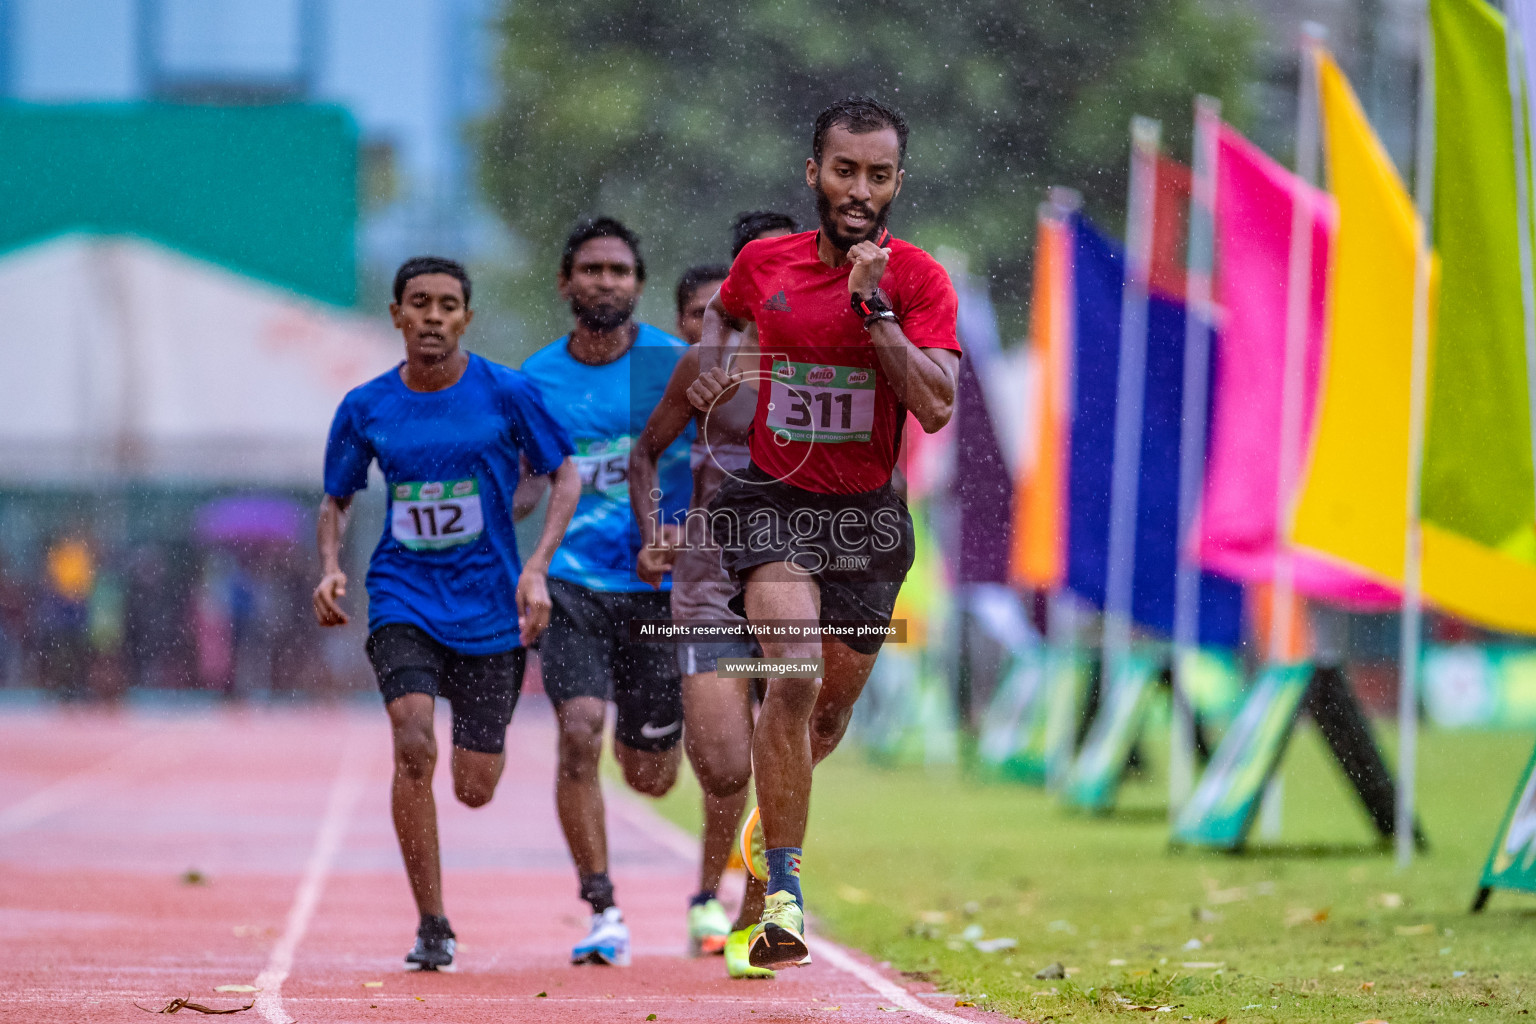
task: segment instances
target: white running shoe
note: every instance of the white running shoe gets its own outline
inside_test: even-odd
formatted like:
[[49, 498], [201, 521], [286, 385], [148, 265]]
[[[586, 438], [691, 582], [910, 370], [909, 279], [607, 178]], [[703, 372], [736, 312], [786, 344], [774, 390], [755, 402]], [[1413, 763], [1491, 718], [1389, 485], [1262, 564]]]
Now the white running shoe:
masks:
[[630, 963], [630, 936], [621, 911], [616, 907], [610, 907], [602, 913], [593, 915], [591, 930], [587, 936], [573, 948], [571, 962], [576, 965], [585, 963], [627, 967]]

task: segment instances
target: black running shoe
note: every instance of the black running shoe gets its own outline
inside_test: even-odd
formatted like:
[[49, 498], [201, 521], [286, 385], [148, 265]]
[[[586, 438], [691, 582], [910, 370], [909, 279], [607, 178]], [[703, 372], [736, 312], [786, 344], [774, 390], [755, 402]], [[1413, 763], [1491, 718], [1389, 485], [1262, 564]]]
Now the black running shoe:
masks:
[[423, 916], [414, 946], [406, 955], [405, 960], [409, 968], [424, 971], [452, 970], [455, 950], [455, 937], [446, 917]]

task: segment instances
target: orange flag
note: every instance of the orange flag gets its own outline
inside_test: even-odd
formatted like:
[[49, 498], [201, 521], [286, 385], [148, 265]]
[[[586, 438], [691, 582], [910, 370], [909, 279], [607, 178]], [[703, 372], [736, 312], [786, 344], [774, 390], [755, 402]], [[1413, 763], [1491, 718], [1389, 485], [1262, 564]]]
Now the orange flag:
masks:
[[1038, 220], [1031, 316], [1031, 341], [1035, 358], [1033, 421], [1014, 494], [1010, 578], [1015, 584], [1038, 589], [1054, 589], [1064, 581], [1066, 566], [1066, 498], [1071, 382], [1071, 259], [1068, 226], [1059, 211], [1044, 205]]

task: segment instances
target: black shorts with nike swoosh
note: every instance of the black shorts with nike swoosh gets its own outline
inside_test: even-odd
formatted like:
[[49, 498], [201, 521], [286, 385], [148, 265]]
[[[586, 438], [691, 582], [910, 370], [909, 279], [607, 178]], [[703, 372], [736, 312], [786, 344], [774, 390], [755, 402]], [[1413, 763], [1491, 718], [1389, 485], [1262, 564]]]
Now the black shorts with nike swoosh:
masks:
[[676, 650], [668, 644], [630, 642], [630, 620], [660, 621], [670, 619], [670, 600], [668, 592], [601, 592], [552, 577], [548, 582], [552, 605], [550, 623], [539, 645], [545, 691], [556, 706], [574, 697], [589, 696], [614, 702], [617, 711], [616, 740], [634, 749], [655, 753], [673, 748], [682, 737], [683, 707]]

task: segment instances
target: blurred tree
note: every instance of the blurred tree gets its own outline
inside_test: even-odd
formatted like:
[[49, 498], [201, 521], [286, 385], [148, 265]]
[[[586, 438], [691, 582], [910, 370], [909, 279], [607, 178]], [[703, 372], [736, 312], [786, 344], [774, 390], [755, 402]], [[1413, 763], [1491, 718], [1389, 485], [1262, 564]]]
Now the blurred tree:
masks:
[[648, 0], [587, 0], [579, 4], [516, 0], [502, 21], [501, 100], [481, 139], [482, 177], [493, 205], [530, 246], [517, 303], [531, 328], [565, 329], [551, 283], [563, 237], [577, 218], [602, 211], [622, 218], [642, 234], [653, 285], [644, 312], [662, 326], [671, 322], [665, 298], [681, 267], [726, 258], [729, 222], [738, 211], [767, 208], [791, 211], [809, 228], [816, 217], [802, 171], [814, 115], [830, 100], [861, 92], [901, 108], [911, 124], [906, 183], [890, 221], [895, 234], [931, 249], [947, 244], [967, 254], [971, 271], [985, 273], [1014, 336], [1028, 289], [1027, 266], [1036, 205], [1051, 184], [1082, 189], [1088, 211], [1115, 232], [1122, 224], [1130, 117], [1138, 113], [1163, 119], [1165, 146], [1187, 160], [1193, 93], [1221, 96], [1228, 117], [1242, 122], [1245, 90], [1254, 75], [1257, 32], [1246, 5], [1230, 0], [1002, 0], [889, 0], [880, 4], [795, 0]]

